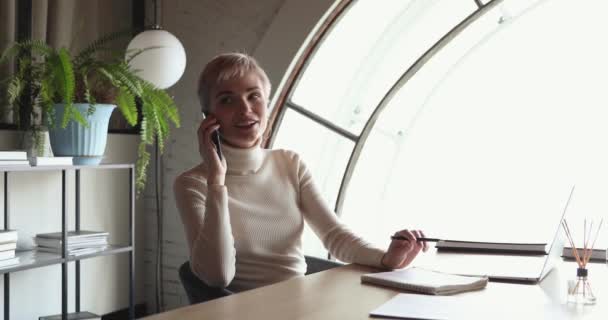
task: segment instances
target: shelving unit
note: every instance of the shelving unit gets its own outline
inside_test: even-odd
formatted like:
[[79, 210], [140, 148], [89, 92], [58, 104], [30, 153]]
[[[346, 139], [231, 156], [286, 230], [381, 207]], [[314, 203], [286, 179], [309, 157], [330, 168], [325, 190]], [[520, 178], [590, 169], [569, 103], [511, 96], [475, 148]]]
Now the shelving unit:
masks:
[[[56, 254], [32, 250], [16, 252], [16, 256], [20, 257], [19, 264], [0, 268], [0, 274], [4, 274], [4, 320], [10, 319], [10, 273], [25, 270], [60, 264], [62, 268], [61, 284], [62, 288], [62, 318], [67, 320], [68, 306], [68, 262], [75, 262], [75, 312], [81, 311], [80, 298], [80, 260], [106, 255], [112, 255], [122, 253], [128, 253], [129, 257], [129, 318], [134, 320], [134, 223], [135, 199], [134, 164], [105, 164], [94, 166], [40, 166], [36, 167], [24, 166], [0, 166], [0, 172], [4, 172], [4, 229], [10, 229], [9, 198], [9, 172], [61, 171], [62, 181], [61, 185], [62, 191], [61, 209], [62, 223], [62, 254]], [[80, 173], [81, 169], [92, 170], [100, 170], [123, 169], [129, 171], [129, 238], [129, 243], [124, 245], [112, 245], [104, 250], [89, 254], [77, 256], [71, 256], [67, 254], [66, 242], [68, 226], [66, 176], [68, 171], [75, 171], [75, 213], [74, 230], [80, 230]]]

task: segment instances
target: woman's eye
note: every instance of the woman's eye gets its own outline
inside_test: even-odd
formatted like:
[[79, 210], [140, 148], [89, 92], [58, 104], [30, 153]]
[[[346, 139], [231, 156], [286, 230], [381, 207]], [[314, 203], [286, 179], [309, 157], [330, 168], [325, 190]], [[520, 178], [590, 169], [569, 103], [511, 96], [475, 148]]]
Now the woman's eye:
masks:
[[256, 100], [261, 98], [261, 94], [256, 92], [257, 93], [254, 93], [250, 95], [250, 99], [255, 100]]
[[228, 96], [224, 96], [226, 97], [221, 97], [219, 101], [221, 105], [222, 104], [228, 104], [232, 103], [233, 100], [232, 97]]

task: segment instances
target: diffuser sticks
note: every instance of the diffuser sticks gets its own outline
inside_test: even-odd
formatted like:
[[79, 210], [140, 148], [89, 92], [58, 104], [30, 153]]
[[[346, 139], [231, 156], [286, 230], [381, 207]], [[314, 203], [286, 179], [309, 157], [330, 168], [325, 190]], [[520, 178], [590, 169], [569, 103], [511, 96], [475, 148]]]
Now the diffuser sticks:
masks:
[[603, 223], [603, 218], [594, 230], [594, 223], [592, 220], [588, 225], [586, 218], [584, 224], [582, 255], [578, 253], [580, 249], [576, 247], [574, 238], [566, 220], [564, 218], [561, 223], [572, 249], [572, 254], [575, 258], [578, 265], [577, 272], [577, 277], [575, 281], [568, 281], [568, 301], [574, 303], [590, 305], [595, 304], [597, 299], [593, 294], [588, 278], [588, 271], [586, 267], [590, 259], [597, 239]]
[[[599, 224], [596, 228], [594, 233], [594, 223], [595, 222], [591, 221], [588, 228], [587, 218], [584, 222], [583, 248], [577, 248], [573, 237], [567, 222], [565, 218], [562, 221], [562, 226], [565, 232], [571, 247], [573, 256], [580, 268], [585, 268], [591, 257], [591, 255], [600, 231], [603, 224], [603, 217]], [[580, 249], [582, 249], [582, 257], [579, 253]], [[593, 234], [593, 242], [591, 240]]]

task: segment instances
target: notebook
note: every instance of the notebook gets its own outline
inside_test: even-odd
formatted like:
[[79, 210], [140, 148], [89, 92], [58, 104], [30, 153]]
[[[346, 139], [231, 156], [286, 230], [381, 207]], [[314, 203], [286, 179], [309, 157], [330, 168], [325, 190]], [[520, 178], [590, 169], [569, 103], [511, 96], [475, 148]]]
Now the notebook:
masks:
[[475, 277], [454, 275], [415, 267], [405, 269], [386, 272], [365, 274], [361, 276], [362, 283], [369, 283], [402, 289], [426, 294], [437, 295], [449, 295], [461, 292], [482, 289], [487, 285], [488, 277]]

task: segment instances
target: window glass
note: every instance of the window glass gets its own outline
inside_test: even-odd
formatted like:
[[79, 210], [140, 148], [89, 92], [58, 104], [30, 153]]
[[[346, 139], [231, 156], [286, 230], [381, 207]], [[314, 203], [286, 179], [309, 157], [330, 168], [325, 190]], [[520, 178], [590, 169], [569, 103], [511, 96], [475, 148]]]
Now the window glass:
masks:
[[305, 72], [299, 81], [291, 99], [296, 104], [302, 106], [342, 127], [356, 134], [360, 132], [372, 111], [387, 91], [411, 64], [447, 32], [476, 8], [474, 1], [462, 0], [439, 1], [435, 0], [393, 1], [382, 1], [382, 5], [372, 0], [360, 0], [355, 3], [333, 28], [307, 66]]
[[[596, 1], [583, 6], [567, 1], [543, 1], [527, 10], [520, 0], [505, 16], [509, 2], [487, 14], [468, 28], [422, 68], [398, 93], [383, 112], [366, 143], [346, 194], [343, 218], [350, 227], [382, 247], [388, 243], [388, 236], [398, 228], [423, 228], [431, 236], [472, 240], [544, 242], [555, 230], [572, 182], [578, 184], [568, 213], [573, 224], [581, 223], [581, 217], [596, 217], [596, 224], [608, 207], [602, 196], [608, 192], [608, 153], [604, 147], [608, 132], [608, 111], [605, 107], [608, 96], [604, 87], [606, 82], [608, 47], [598, 40], [604, 38], [608, 24], [601, 16], [608, 3]], [[600, 246], [605, 248], [607, 240], [599, 239]], [[571, 23], [563, 23], [566, 16]]]

